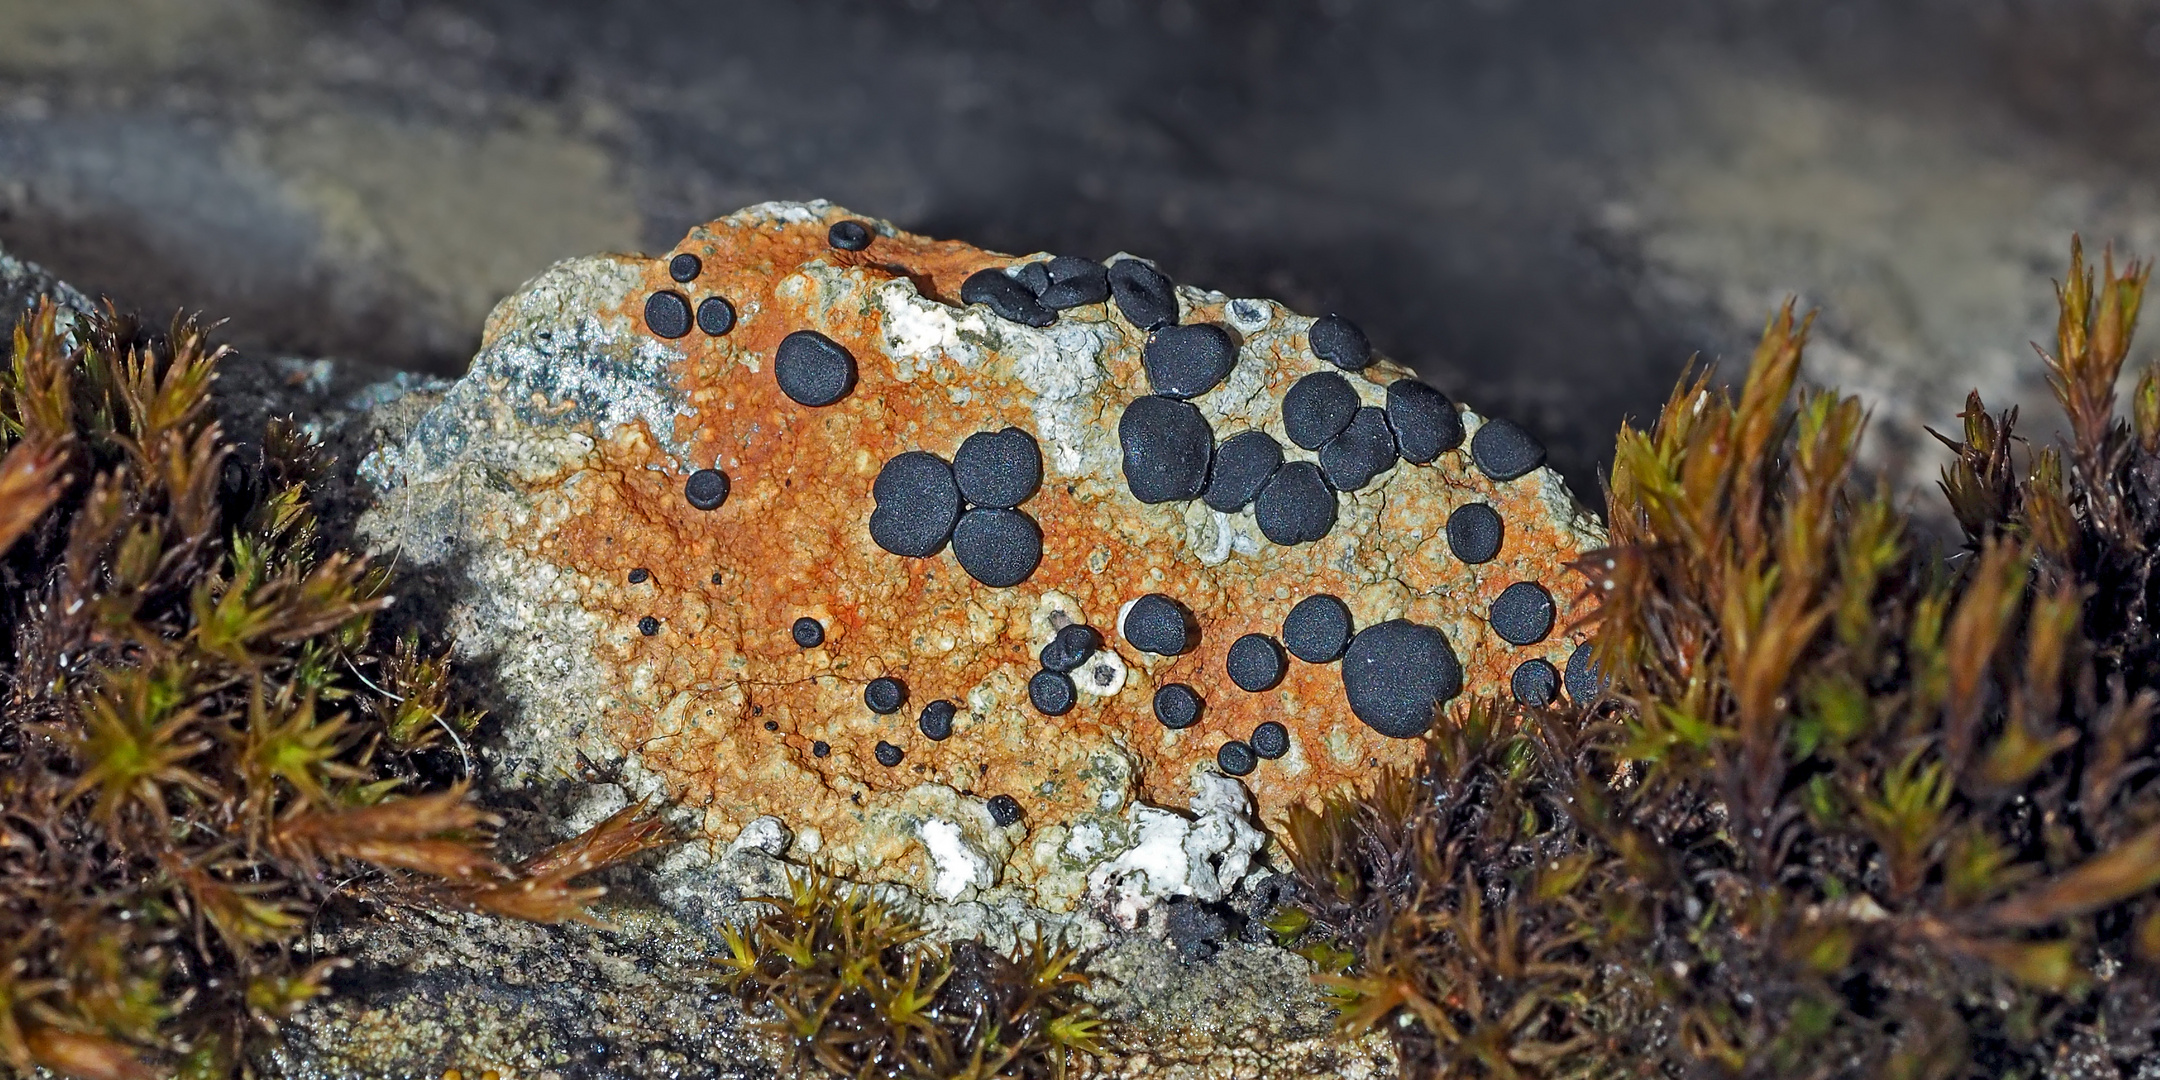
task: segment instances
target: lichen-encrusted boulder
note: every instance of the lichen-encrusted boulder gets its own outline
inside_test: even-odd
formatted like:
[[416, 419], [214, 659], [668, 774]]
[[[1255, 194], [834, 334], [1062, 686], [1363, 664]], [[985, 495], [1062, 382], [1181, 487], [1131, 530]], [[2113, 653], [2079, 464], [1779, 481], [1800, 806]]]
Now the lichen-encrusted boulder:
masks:
[[[1089, 889], [1208, 893], [1231, 885], [1262, 840], [1249, 821], [1421, 754], [1419, 735], [1460, 694], [1551, 698], [1581, 643], [1579, 599], [1563, 567], [1600, 538], [1526, 431], [1463, 409], [1370, 351], [1354, 325], [1169, 283], [1146, 262], [1010, 257], [912, 235], [818, 203], [761, 205], [695, 229], [663, 257], [594, 257], [561, 263], [496, 308], [470, 374], [362, 472], [383, 490], [364, 529], [407, 562], [456, 568], [471, 580], [455, 611], [469, 647], [484, 641], [517, 705], [495, 752], [506, 778], [610, 775], [699, 809], [716, 841], [769, 814], [787, 824], [795, 853], [953, 901], [1009, 885], [1049, 909], [1068, 909]], [[1198, 821], [1180, 830], [1144, 804], [1184, 811], [1198, 798]]]

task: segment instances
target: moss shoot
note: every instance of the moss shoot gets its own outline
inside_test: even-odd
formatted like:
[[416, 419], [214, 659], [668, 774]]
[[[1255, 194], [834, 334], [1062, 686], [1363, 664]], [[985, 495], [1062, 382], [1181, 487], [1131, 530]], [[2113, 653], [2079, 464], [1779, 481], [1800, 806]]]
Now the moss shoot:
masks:
[[632, 809], [515, 867], [495, 859], [490, 817], [470, 800], [447, 744], [470, 733], [475, 718], [451, 705], [445, 664], [375, 624], [388, 602], [383, 570], [322, 540], [309, 498], [321, 462], [292, 425], [273, 422], [258, 443], [236, 444], [211, 419], [209, 392], [222, 353], [186, 318], [153, 336], [109, 312], [87, 316], [45, 303], [19, 325], [0, 385], [0, 627], [9, 648], [0, 679], [0, 1062], [17, 1074], [37, 1067], [92, 1080], [229, 1075], [283, 1014], [321, 992], [339, 959], [312, 953], [302, 936], [313, 913], [334, 898], [451, 906], [534, 920], [579, 919], [598, 892], [571, 879], [660, 842], [660, 826]]
[[2066, 421], [2060, 445], [2033, 445], [2013, 435], [2016, 416], [1969, 399], [1941, 484], [1963, 536], [1946, 551], [1924, 545], [1888, 489], [1855, 478], [1865, 410], [1856, 398], [1795, 388], [1808, 328], [1789, 306], [1770, 320], [1737, 400], [1700, 376], [1684, 380], [1649, 430], [1622, 429], [1606, 498], [1612, 543], [1580, 566], [1603, 605], [1595, 655], [1610, 689], [1597, 703], [1540, 710], [1493, 702], [1470, 704], [1434, 732], [1424, 769], [1292, 815], [1290, 834], [1302, 897], [1273, 927], [1319, 963], [1350, 1029], [1389, 1031], [1413, 1076], [2037, 1077], [2068, 1062], [2101, 1076], [2153, 1067], [2160, 1012], [2160, 774], [2153, 766], [2160, 655], [2151, 616], [2160, 533], [2160, 369], [2146, 368], [2122, 417], [2115, 397], [2147, 280], [2146, 266], [2089, 268], [2074, 248], [2047, 372]]

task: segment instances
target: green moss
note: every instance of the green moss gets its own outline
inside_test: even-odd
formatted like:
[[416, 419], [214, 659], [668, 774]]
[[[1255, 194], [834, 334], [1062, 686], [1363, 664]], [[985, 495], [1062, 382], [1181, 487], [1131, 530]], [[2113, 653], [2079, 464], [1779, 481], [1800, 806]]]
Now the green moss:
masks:
[[1076, 1074], [1103, 1049], [1101, 1023], [1078, 994], [1087, 979], [1074, 969], [1075, 954], [1034, 942], [1007, 958], [975, 942], [931, 944], [913, 921], [869, 894], [813, 869], [790, 877], [788, 896], [754, 898], [771, 909], [743, 931], [726, 930], [731, 955], [722, 959], [726, 982], [751, 1013], [769, 1015], [769, 1028], [793, 1044], [803, 1060], [840, 1076], [900, 1077], [910, 1080], [988, 1080], [993, 1077], [1060, 1078]]
[[1972, 397], [1941, 484], [1964, 537], [1954, 551], [1927, 550], [1889, 493], [1854, 476], [1865, 411], [1856, 398], [1795, 389], [1808, 327], [1789, 307], [1771, 319], [1737, 400], [1700, 375], [1683, 381], [1649, 431], [1622, 430], [1606, 497], [1612, 544], [1580, 565], [1602, 605], [1596, 655], [1612, 686], [1601, 703], [1542, 711], [1480, 701], [1435, 729], [1424, 770], [1292, 815], [1299, 907], [1274, 928], [1320, 962], [1349, 1028], [1390, 1031], [1413, 1075], [2036, 1076], [2073, 1043], [2129, 1071], [2154, 1059], [2160, 1009], [2160, 791], [2151, 718], [2160, 700], [2160, 647], [2150, 618], [2160, 533], [2160, 375], [2148, 368], [2120, 420], [2114, 396], [2147, 275], [2141, 266], [2092, 272], [2074, 250], [2049, 374], [2070, 433], [2061, 447], [2031, 447]]
[[597, 890], [571, 886], [571, 878], [659, 842], [659, 827], [632, 810], [515, 868], [493, 858], [489, 817], [443, 777], [460, 775], [449, 741], [471, 730], [472, 718], [450, 706], [445, 664], [377, 630], [385, 577], [367, 561], [322, 542], [308, 488], [322, 465], [293, 427], [274, 422], [255, 445], [230, 441], [210, 417], [208, 391], [222, 353], [187, 319], [149, 336], [109, 312], [88, 317], [43, 305], [17, 329], [0, 393], [0, 617], [9, 652], [0, 677], [0, 1064], [90, 1078], [225, 1074], [290, 1009], [320, 993], [338, 960], [310, 954], [300, 939], [311, 915], [335, 897], [463, 907], [534, 919], [578, 918]]

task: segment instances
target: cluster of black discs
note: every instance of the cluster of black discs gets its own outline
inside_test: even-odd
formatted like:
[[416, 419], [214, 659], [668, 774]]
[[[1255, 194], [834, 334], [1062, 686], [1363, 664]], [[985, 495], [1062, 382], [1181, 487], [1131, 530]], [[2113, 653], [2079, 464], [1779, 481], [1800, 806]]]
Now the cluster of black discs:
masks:
[[[1162, 656], [1180, 656], [1198, 645], [1198, 623], [1188, 608], [1163, 593], [1148, 593], [1129, 604], [1122, 613], [1119, 630], [1129, 644], [1140, 650]], [[1266, 634], [1251, 633], [1233, 642], [1226, 659], [1227, 675], [1241, 690], [1256, 693], [1277, 687], [1288, 670], [1283, 644]], [[1259, 760], [1284, 757], [1290, 749], [1289, 732], [1282, 724], [1271, 721], [1258, 725], [1246, 740], [1228, 740], [1217, 750], [1217, 766], [1228, 775], [1243, 776], [1255, 771]], [[1197, 724], [1205, 706], [1204, 698], [1189, 683], [1171, 682], [1157, 688], [1152, 702], [1155, 718], [1167, 728], [1179, 731]]]
[[883, 464], [872, 486], [873, 507], [867, 528], [873, 541], [887, 552], [909, 558], [931, 558], [950, 544], [957, 562], [974, 580], [994, 588], [1007, 588], [1028, 580], [1040, 563], [1043, 534], [1033, 518], [1017, 508], [1040, 490], [1043, 463], [1035, 437], [1019, 428], [969, 434], [949, 462], [927, 451], [906, 451]]
[[[1041, 533], [1032, 518], [1016, 509], [1041, 486], [1041, 458], [1033, 437], [1014, 427], [995, 432], [981, 432], [965, 440], [951, 465], [928, 453], [901, 454], [882, 469], [873, 490], [872, 536], [886, 551], [918, 557], [932, 556], [949, 542], [965, 571], [987, 586], [1006, 587], [1027, 580], [1041, 559]], [[840, 402], [854, 389], [858, 373], [854, 357], [843, 345], [814, 330], [798, 330], [786, 336], [775, 351], [773, 370], [778, 388], [795, 403], [816, 409]], [[692, 308], [689, 297], [673, 289], [651, 293], [645, 307], [646, 325], [657, 336], [672, 340], [687, 335], [692, 323], [712, 337], [727, 333], [735, 324], [735, 308], [723, 297], [709, 296]], [[1021, 275], [1042, 303], [1063, 307], [1107, 298], [1104, 268], [1084, 260], [1054, 260]], [[716, 468], [696, 470], [685, 479], [684, 498], [697, 511], [716, 511], [731, 493], [729, 477]], [[897, 712], [907, 700], [905, 684], [893, 677], [878, 677], [865, 686], [864, 703], [880, 715]], [[924, 705], [916, 725], [923, 736], [938, 742], [951, 737], [958, 706], [940, 699]], [[834, 249], [853, 252], [865, 250], [875, 237], [868, 225], [850, 219], [829, 227], [828, 242]], [[797, 618], [789, 633], [800, 649], [822, 647], [826, 630], [816, 618]], [[1002, 827], [1021, 818], [1020, 804], [1009, 795], [996, 795], [986, 802], [993, 820]], [[669, 260], [670, 277], [688, 285], [703, 272], [700, 258], [683, 252]], [[906, 757], [903, 747], [879, 739], [872, 753], [882, 767], [898, 767]], [[638, 621], [642, 635], [658, 634], [659, 620], [649, 615]], [[819, 739], [811, 746], [814, 757], [828, 757], [831, 744]], [[632, 585], [647, 580], [650, 572], [641, 568], [631, 574]]]
[[[689, 297], [677, 290], [662, 290], [652, 293], [647, 299], [644, 315], [647, 326], [657, 336], [673, 341], [688, 334], [693, 324], [710, 337], [727, 334], [736, 324], [736, 311], [726, 298], [716, 295], [705, 297], [693, 307]], [[677, 283], [688, 285], [694, 282], [702, 272], [702, 262], [697, 255], [685, 252], [675, 255], [669, 262], [670, 277]]]
[[[865, 706], [881, 717], [900, 713], [909, 701], [909, 691], [904, 681], [894, 676], [878, 676], [865, 683], [862, 696]], [[916, 727], [922, 736], [934, 742], [944, 741], [953, 735], [959, 707], [952, 701], [939, 699], [926, 703], [919, 712]], [[818, 648], [824, 644], [826, 636], [823, 624], [815, 618], [806, 616], [797, 619], [790, 630], [794, 642], [803, 649]], [[873, 757], [884, 768], [897, 768], [905, 761], [906, 750], [896, 743], [881, 739], [873, 746]], [[989, 805], [993, 817], [1000, 826], [1012, 824], [1019, 819], [1018, 801], [1002, 795], [991, 798]], [[813, 743], [812, 754], [821, 759], [830, 753], [830, 744], [821, 739]], [[777, 730], [777, 723], [767, 721], [766, 730]]]
[[[1213, 324], [1177, 325], [1174, 287], [1158, 270], [1140, 260], [1122, 260], [1108, 270], [1112, 295], [1127, 320], [1150, 333], [1141, 357], [1152, 393], [1129, 402], [1118, 423], [1123, 469], [1129, 491], [1144, 504], [1200, 499], [1219, 513], [1251, 511], [1268, 541], [1286, 546], [1319, 541], [1336, 525], [1336, 493], [1359, 491], [1401, 460], [1423, 465], [1462, 445], [1464, 430], [1458, 409], [1443, 393], [1411, 378], [1388, 385], [1384, 407], [1364, 405], [1356, 388], [1340, 371], [1318, 371], [1302, 377], [1285, 393], [1281, 407], [1285, 433], [1298, 448], [1315, 453], [1314, 460], [1290, 460], [1281, 444], [1264, 431], [1245, 430], [1217, 443], [1211, 425], [1191, 400], [1219, 386], [1236, 364], [1237, 348], [1227, 331]], [[1544, 448], [1520, 426], [1498, 419], [1482, 426], [1471, 442], [1472, 462], [1496, 482], [1517, 479], [1543, 464]], [[1362, 371], [1374, 361], [1369, 342], [1355, 323], [1332, 313], [1313, 322], [1306, 337], [1314, 355], [1344, 371]]]
[[1056, 321], [1058, 310], [1106, 302], [1111, 296], [1109, 273], [1101, 264], [1077, 256], [1058, 256], [1048, 260], [1022, 264], [1012, 269], [989, 268], [976, 272], [964, 281], [959, 297], [964, 304], [984, 304], [1001, 319], [1034, 327], [1047, 327]]
[[[1141, 361], [1152, 392], [1127, 404], [1118, 426], [1124, 476], [1133, 497], [1150, 504], [1196, 499], [1224, 514], [1251, 510], [1268, 541], [1285, 546], [1320, 541], [1336, 524], [1337, 493], [1358, 491], [1402, 461], [1425, 465], [1463, 444], [1460, 411], [1442, 392], [1409, 378], [1388, 385], [1384, 407], [1366, 405], [1349, 379], [1335, 369], [1310, 373], [1293, 384], [1281, 402], [1284, 432], [1314, 460], [1292, 460], [1270, 434], [1250, 429], [1217, 443], [1211, 425], [1192, 400], [1220, 386], [1238, 362], [1237, 342], [1218, 324], [1180, 324], [1175, 287], [1154, 266], [1137, 258], [1102, 264], [1063, 255], [1049, 260], [979, 271], [962, 283], [961, 299], [1015, 323], [1045, 328], [1066, 308], [1112, 301], [1127, 321], [1148, 333]], [[1028, 432], [1007, 428], [970, 434], [951, 460], [911, 450], [886, 461], [874, 482], [869, 534], [882, 549], [902, 557], [927, 558], [950, 546], [963, 569], [981, 584], [1004, 589], [1027, 580], [1041, 562], [1042, 530], [1019, 506], [1040, 490], [1041, 450]], [[1319, 593], [1295, 604], [1277, 637], [1251, 632], [1231, 644], [1225, 664], [1233, 685], [1256, 694], [1281, 684], [1291, 656], [1308, 663], [1339, 663], [1352, 713], [1385, 736], [1414, 737], [1428, 728], [1438, 705], [1461, 693], [1464, 670], [1440, 630], [1397, 618], [1357, 631], [1341, 598]], [[822, 408], [843, 400], [857, 384], [857, 364], [847, 348], [814, 330], [787, 334], [775, 351], [773, 370], [778, 389], [800, 406]], [[1095, 628], [1071, 623], [1043, 648], [1028, 690], [1031, 705], [1046, 715], [1063, 715], [1077, 705], [1078, 689], [1071, 675], [1104, 645]], [[1197, 643], [1199, 626], [1189, 610], [1168, 596], [1152, 592], [1127, 606], [1118, 629], [1136, 649], [1164, 656], [1182, 655]], [[1545, 448], [1518, 424], [1494, 418], [1469, 438], [1471, 462], [1494, 482], [1513, 481], [1543, 465]], [[1516, 582], [1495, 599], [1486, 616], [1496, 635], [1518, 647], [1541, 643], [1551, 632], [1556, 608], [1549, 593], [1535, 582]], [[735, 308], [717, 294], [697, 302], [675, 289], [648, 296], [645, 323], [660, 338], [681, 339], [693, 325], [715, 337], [734, 328]], [[1491, 505], [1470, 502], [1451, 513], [1445, 529], [1450, 550], [1469, 565], [1497, 558], [1506, 526]], [[1339, 371], [1362, 372], [1374, 361], [1369, 343], [1355, 323], [1330, 313], [1307, 329], [1308, 348]], [[1218, 768], [1240, 777], [1291, 750], [1288, 728], [1272, 720], [1217, 749]], [[1521, 663], [1511, 679], [1514, 696], [1528, 704], [1547, 705], [1559, 695], [1564, 676], [1542, 658]], [[1153, 695], [1155, 717], [1171, 730], [1197, 724], [1205, 702], [1187, 683], [1168, 683]], [[697, 510], [714, 511], [728, 499], [729, 477], [710, 467], [685, 479], [684, 498]], [[1569, 695], [1585, 701], [1603, 689], [1586, 644], [1569, 657], [1563, 683]], [[886, 675], [865, 685], [864, 704], [882, 716], [898, 712], [908, 700], [904, 683]], [[916, 728], [934, 742], [951, 737], [958, 706], [940, 699], [923, 706]], [[867, 224], [844, 220], [828, 229], [828, 243], [838, 251], [863, 251], [875, 238]], [[823, 624], [805, 616], [792, 626], [793, 641], [805, 650], [825, 643]], [[698, 256], [682, 252], [669, 261], [670, 277], [688, 286], [703, 272]], [[1018, 800], [998, 794], [986, 806], [1000, 827], [1020, 820]], [[889, 769], [905, 760], [903, 747], [879, 739], [873, 757]], [[649, 614], [638, 622], [641, 634], [657, 635], [660, 623]], [[825, 758], [831, 746], [820, 739], [811, 752]]]
[[1104, 645], [1101, 636], [1093, 627], [1078, 623], [1071, 623], [1057, 630], [1051, 641], [1043, 647], [1038, 656], [1041, 667], [1031, 678], [1028, 685], [1029, 699], [1034, 708], [1046, 715], [1058, 716], [1070, 711], [1077, 704], [1078, 690], [1071, 673], [1081, 668]]

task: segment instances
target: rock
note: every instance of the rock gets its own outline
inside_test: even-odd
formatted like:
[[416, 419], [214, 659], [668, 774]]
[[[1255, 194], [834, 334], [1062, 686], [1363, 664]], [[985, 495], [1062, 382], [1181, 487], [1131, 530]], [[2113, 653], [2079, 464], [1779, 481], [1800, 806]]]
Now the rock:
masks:
[[[750, 818], [728, 844], [693, 841], [602, 875], [611, 892], [595, 909], [604, 926], [538, 926], [461, 913], [335, 904], [319, 913], [314, 947], [351, 959], [325, 994], [285, 1019], [250, 1062], [258, 1075], [327, 1079], [499, 1074], [507, 1078], [650, 1076], [757, 1078], [791, 1075], [790, 1052], [711, 987], [713, 958], [726, 951], [717, 926], [749, 917], [744, 897], [784, 892], [789, 856], [814, 859], [815, 832], [801, 845], [779, 815]], [[1144, 1034], [1129, 1055], [1105, 1060], [1105, 1077], [1240, 1076], [1258, 1068], [1287, 1075], [1392, 1075], [1383, 1039], [1345, 1045], [1332, 1035], [1332, 1009], [1307, 976], [1307, 962], [1273, 945], [1230, 943], [1208, 963], [1188, 966], [1164, 946], [1171, 912], [1114, 937], [1093, 917], [1037, 909], [992, 881], [1013, 850], [962, 819], [978, 811], [971, 802], [923, 796], [920, 833], [937, 872], [928, 895], [890, 885], [879, 890], [943, 939], [973, 938], [1007, 951], [1039, 934], [1089, 950], [1093, 1000]], [[370, 491], [354, 491], [351, 465], [381, 442], [407, 445], [448, 396], [449, 384], [327, 360], [237, 355], [221, 367], [216, 404], [234, 431], [259, 431], [266, 416], [290, 416], [325, 440], [336, 467], [323, 479], [329, 529], [344, 531]], [[512, 792], [484, 779], [481, 798], [517, 804], [512, 851], [529, 852], [595, 823], [651, 789], [612, 782], [614, 764], [650, 785], [656, 778], [622, 762], [593, 761]], [[570, 714], [581, 707], [576, 681], [544, 698], [547, 671], [573, 672], [590, 650], [563, 649], [548, 636], [499, 631], [467, 663], [491, 705], [546, 701]], [[443, 620], [492, 612], [466, 567], [491, 560], [464, 535], [431, 537], [449, 557], [425, 563], [395, 555], [406, 585], [390, 615], [440, 632]], [[1234, 785], [1185, 832], [1215, 838], [1196, 847], [1228, 903], [1193, 909], [1252, 914], [1273, 907], [1273, 878], [1252, 874], [1249, 805]], [[1131, 849], [1137, 805], [1123, 817], [1034, 829], [1031, 836], [1067, 898], [1085, 891], [1086, 855]], [[0, 254], [0, 297], [11, 307], [46, 294], [80, 310], [90, 302], [37, 267]], [[1029, 633], [1045, 639], [1078, 628], [1075, 600], [1049, 592], [1028, 618]], [[1126, 672], [1114, 653], [1086, 658], [1082, 692], [1117, 695]], [[694, 832], [705, 820], [696, 808], [666, 808], [678, 826]], [[379, 502], [369, 517], [439, 525], [453, 517], [407, 518]], [[499, 737], [480, 753], [522, 761]], [[502, 732], [509, 742], [531, 735], [529, 716]]]
[[[504, 728], [487, 752], [502, 783], [527, 784], [601, 765], [638, 794], [676, 799], [720, 842], [769, 815], [793, 832], [793, 855], [948, 901], [1013, 894], [1055, 912], [1076, 908], [1089, 889], [1141, 897], [1216, 894], [1234, 884], [1264, 839], [1250, 819], [1274, 821], [1288, 805], [1418, 758], [1421, 743], [1388, 738], [1351, 715], [1337, 665], [1293, 665], [1278, 687], [1247, 693], [1227, 677], [1225, 653], [1244, 633], [1274, 633], [1293, 604], [1316, 592], [1342, 596], [1359, 627], [1404, 618], [1446, 634], [1472, 693], [1507, 693], [1511, 672], [1534, 655], [1562, 665], [1575, 645], [1576, 585], [1561, 568], [1600, 536], [1555, 474], [1541, 467], [1507, 483], [1487, 478], [1461, 449], [1392, 469], [1337, 501], [1337, 522], [1324, 538], [1291, 549], [1267, 542], [1251, 512], [1221, 513], [1196, 500], [1143, 505], [1123, 478], [1116, 418], [1150, 387], [1142, 353], [1149, 336], [1109, 302], [1070, 307], [1039, 329], [957, 303], [969, 277], [1015, 259], [877, 224], [875, 252], [858, 255], [828, 245], [828, 226], [852, 216], [832, 205], [772, 203], [694, 229], [672, 252], [696, 254], [703, 268], [687, 299], [728, 298], [740, 319], [727, 336], [659, 337], [644, 322], [646, 297], [674, 287], [668, 258], [593, 257], [561, 263], [497, 306], [470, 373], [361, 470], [380, 492], [362, 531], [408, 565], [445, 575], [460, 648], [493, 664]], [[976, 582], [950, 552], [907, 559], [871, 538], [872, 486], [887, 461], [918, 450], [950, 461], [968, 436], [1012, 427], [1040, 445], [1044, 479], [1024, 510], [1042, 530], [1040, 565]], [[1228, 374], [1191, 399], [1220, 438], [1262, 430], [1309, 470], [1315, 455], [1288, 442], [1281, 395], [1304, 375], [1338, 369], [1306, 350], [1307, 319], [1273, 304], [1178, 287], [1184, 322], [1238, 327]], [[1193, 612], [1198, 642], [1179, 656], [1150, 655], [1114, 638], [1076, 676], [1079, 704], [1056, 718], [1030, 707], [1027, 690], [1039, 650], [1067, 623], [1112, 627], [1121, 606], [1158, 591]], [[805, 402], [775, 385], [774, 351], [803, 331], [827, 338], [854, 360], [848, 391]], [[1560, 632], [1531, 649], [1507, 645], [1486, 626], [1486, 608], [1513, 581], [1544, 582], [1561, 607]], [[1508, 521], [1506, 546], [1491, 563], [1468, 568], [1449, 552], [1443, 525], [1457, 505], [1488, 502]], [[862, 704], [865, 683], [890, 674], [918, 699], [959, 703], [951, 738], [926, 740], [906, 714], [878, 715]], [[1290, 726], [1290, 752], [1237, 782], [1216, 773], [1216, 748], [1278, 718]], [[1199, 724], [1173, 732], [1152, 716], [1156, 688], [1188, 683], [1208, 702]], [[1374, 417], [1404, 369], [1381, 358], [1345, 378]], [[709, 513], [684, 503], [683, 477], [706, 467], [727, 474], [731, 493]], [[821, 645], [798, 648], [788, 627], [806, 617], [825, 627]], [[987, 801], [1004, 794], [1020, 805], [1016, 824], [993, 821]], [[1063, 842], [1087, 827], [1102, 841], [1082, 860]], [[905, 752], [892, 768], [873, 754], [881, 741]], [[1163, 844], [1209, 837], [1174, 860]], [[630, 567], [650, 568], [649, 584], [625, 586]]]

